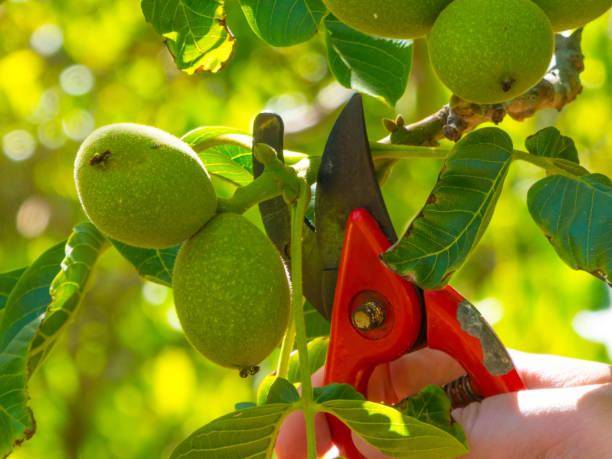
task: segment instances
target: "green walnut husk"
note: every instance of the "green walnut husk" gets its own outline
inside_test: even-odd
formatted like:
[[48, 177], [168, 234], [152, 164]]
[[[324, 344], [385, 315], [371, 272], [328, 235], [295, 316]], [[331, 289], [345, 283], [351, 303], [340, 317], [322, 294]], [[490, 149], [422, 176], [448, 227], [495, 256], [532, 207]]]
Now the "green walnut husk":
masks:
[[364, 33], [380, 37], [404, 39], [422, 37], [428, 33], [440, 12], [453, 0], [393, 0], [383, 1], [361, 0], [323, 0], [330, 11], [345, 24]]
[[428, 45], [433, 68], [444, 84], [458, 96], [471, 102], [482, 104], [499, 103], [521, 95], [537, 83], [545, 74], [550, 64], [554, 48], [554, 36], [549, 19], [540, 8], [530, 0], [454, 0], [438, 17], [428, 37]]
[[612, 7], [612, 0], [531, 0], [535, 3], [547, 14], [551, 22], [554, 31], [557, 32], [577, 28], [595, 19], [600, 16]]
[[166, 248], [179, 244], [197, 232], [216, 212], [217, 203], [215, 192], [208, 174], [201, 161], [189, 146], [177, 138], [161, 130], [152, 127], [126, 123], [110, 125], [97, 129], [85, 139], [78, 152], [75, 162], [75, 180], [80, 201], [87, 216], [98, 228], [112, 238], [124, 243], [144, 248]]
[[199, 232], [185, 243], [178, 254], [174, 268], [173, 285], [176, 312], [186, 336], [193, 346], [211, 361], [226, 367], [241, 369], [251, 369], [267, 357], [280, 342], [287, 327], [290, 309], [290, 292], [287, 274], [278, 252], [267, 237], [241, 214], [223, 213], [216, 216]]

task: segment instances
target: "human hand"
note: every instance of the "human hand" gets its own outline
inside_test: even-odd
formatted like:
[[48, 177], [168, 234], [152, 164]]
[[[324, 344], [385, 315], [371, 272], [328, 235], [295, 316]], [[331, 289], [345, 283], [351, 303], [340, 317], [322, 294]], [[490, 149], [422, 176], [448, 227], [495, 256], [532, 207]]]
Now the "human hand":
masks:
[[[477, 459], [544, 458], [578, 458], [582, 459], [612, 457], [612, 365], [548, 355], [531, 354], [510, 350], [514, 363], [528, 390], [497, 395], [452, 411], [453, 418], [462, 425], [468, 438], [470, 453], [463, 458]], [[423, 349], [376, 368], [369, 381], [367, 398], [372, 401], [394, 403], [430, 384], [443, 385], [466, 372], [448, 355], [438, 351]], [[281, 428], [276, 446], [277, 459], [306, 459], [306, 442], [303, 414], [299, 411], [288, 416]], [[315, 422], [318, 456], [323, 455], [333, 444], [325, 415], [318, 413]], [[369, 459], [387, 458], [354, 434], [355, 446]], [[313, 375], [313, 385], [323, 385], [323, 369]]]

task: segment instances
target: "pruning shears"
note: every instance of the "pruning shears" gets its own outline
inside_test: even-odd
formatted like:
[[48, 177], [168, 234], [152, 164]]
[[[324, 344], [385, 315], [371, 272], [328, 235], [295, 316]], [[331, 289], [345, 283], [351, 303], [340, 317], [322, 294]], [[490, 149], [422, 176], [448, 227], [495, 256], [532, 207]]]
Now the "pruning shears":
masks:
[[[407, 353], [426, 346], [450, 354], [468, 373], [445, 388], [455, 406], [462, 406], [492, 395], [524, 389], [524, 385], [502, 343], [474, 306], [450, 286], [440, 290], [424, 290], [393, 272], [382, 263], [380, 257], [397, 239], [376, 178], [366, 132], [361, 96], [355, 94], [344, 108], [330, 134], [321, 161], [318, 177], [315, 204], [316, 233], [323, 265], [323, 303], [332, 302], [331, 331], [325, 371], [325, 383], [348, 383], [365, 395], [369, 377], [376, 366], [394, 360]], [[342, 455], [350, 459], [363, 458], [352, 442], [350, 431], [342, 422], [330, 416], [332, 436]]]
[[[474, 306], [450, 286], [440, 290], [423, 290], [415, 284], [393, 272], [381, 262], [380, 256], [398, 239], [391, 222], [375, 174], [366, 131], [361, 95], [352, 97], [339, 116], [328, 138], [319, 169], [315, 198], [315, 214], [316, 232], [306, 232], [304, 242], [315, 240], [318, 247], [318, 265], [304, 266], [305, 277], [313, 280], [316, 285], [304, 286], [305, 295], [323, 315], [331, 319], [331, 332], [325, 368], [325, 383], [349, 383], [365, 396], [369, 377], [376, 366], [392, 361], [407, 353], [426, 347], [446, 352], [464, 368], [466, 375], [446, 385], [445, 390], [454, 406], [462, 406], [489, 396], [526, 389], [501, 341]], [[336, 418], [328, 414], [333, 439], [341, 455], [349, 459], [364, 459], [353, 443], [349, 428]], [[320, 271], [308, 274], [308, 270]]]

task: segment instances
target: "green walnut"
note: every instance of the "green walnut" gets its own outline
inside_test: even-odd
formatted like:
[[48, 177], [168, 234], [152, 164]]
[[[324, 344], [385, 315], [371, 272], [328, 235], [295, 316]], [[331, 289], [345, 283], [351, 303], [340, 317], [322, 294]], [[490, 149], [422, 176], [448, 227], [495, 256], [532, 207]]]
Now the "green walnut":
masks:
[[323, 0], [328, 9], [339, 19], [344, 23], [353, 28], [364, 33], [380, 37], [395, 38], [415, 38], [423, 36], [428, 33], [440, 12], [453, 0], [393, 0], [383, 1], [361, 0]]
[[221, 213], [216, 216], [200, 231], [186, 242], [179, 252], [174, 266], [173, 287], [176, 312], [186, 336], [193, 346], [210, 360], [226, 367], [239, 369], [244, 376], [270, 354], [282, 339], [288, 322], [290, 307], [290, 291], [286, 271], [278, 252], [267, 237], [254, 225], [241, 215], [229, 213]]
[[525, 92], [537, 83], [546, 73], [552, 57], [554, 46], [554, 36], [549, 19], [543, 11], [530, 0], [454, 0], [438, 17], [428, 37], [428, 45], [433, 68], [444, 84], [458, 96], [471, 102], [483, 104], [499, 103], [513, 98]]
[[189, 146], [174, 136], [153, 127], [125, 123], [110, 125], [97, 129], [85, 139], [78, 152], [75, 163], [75, 178], [78, 194], [85, 213], [98, 228], [112, 238], [127, 244], [148, 248], [165, 248], [179, 244], [197, 232], [216, 212], [216, 196], [209, 176], [201, 161]]
[[535, 3], [547, 14], [552, 24], [553, 30], [556, 32], [580, 27], [598, 17], [608, 10], [612, 5], [612, 0], [531, 0]]

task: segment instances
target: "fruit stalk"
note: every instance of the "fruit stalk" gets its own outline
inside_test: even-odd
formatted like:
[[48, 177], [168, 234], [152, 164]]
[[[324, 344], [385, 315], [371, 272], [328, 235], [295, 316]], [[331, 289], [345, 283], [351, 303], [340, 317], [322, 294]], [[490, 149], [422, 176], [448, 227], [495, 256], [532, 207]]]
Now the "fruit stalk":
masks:
[[314, 406], [312, 386], [309, 368], [305, 322], [303, 314], [302, 287], [302, 238], [303, 222], [307, 205], [310, 199], [310, 189], [305, 181], [300, 180], [297, 201], [292, 204], [291, 246], [290, 250], [291, 254], [292, 291], [291, 312], [296, 331], [295, 335], [299, 358], [302, 389], [302, 402], [306, 426], [308, 453], [308, 459], [316, 459], [316, 443], [314, 426], [315, 404]]
[[581, 52], [582, 29], [578, 29], [568, 37], [558, 34], [555, 37], [554, 65], [538, 84], [522, 95], [503, 103], [486, 105], [474, 104], [453, 96], [450, 102], [435, 113], [415, 123], [406, 126], [389, 120], [385, 124], [391, 135], [380, 141], [385, 144], [421, 145], [436, 146], [439, 140], [445, 138], [456, 142], [463, 134], [473, 130], [482, 123], [489, 122], [500, 123], [506, 115], [518, 121], [535, 115], [537, 111], [547, 108], [553, 108], [560, 110], [567, 104], [574, 100], [581, 91], [582, 87], [579, 76], [584, 69], [583, 56]]
[[246, 186], [238, 188], [232, 197], [228, 199], [218, 198], [217, 213], [228, 212], [241, 214], [251, 207], [263, 201], [271, 199], [284, 194], [294, 194], [297, 187], [297, 182], [301, 181], [297, 176], [296, 171], [292, 168], [283, 164], [276, 156], [273, 150], [268, 146], [264, 144], [257, 144], [255, 151], [258, 160], [264, 164], [265, 168], [261, 175]]
[[296, 331], [295, 326], [295, 322], [292, 315], [290, 315], [289, 322], [281, 347], [281, 350], [276, 373], [278, 377], [284, 378], [286, 379], [288, 375], [289, 367], [290, 356], [294, 346], [295, 342], [295, 337]]

